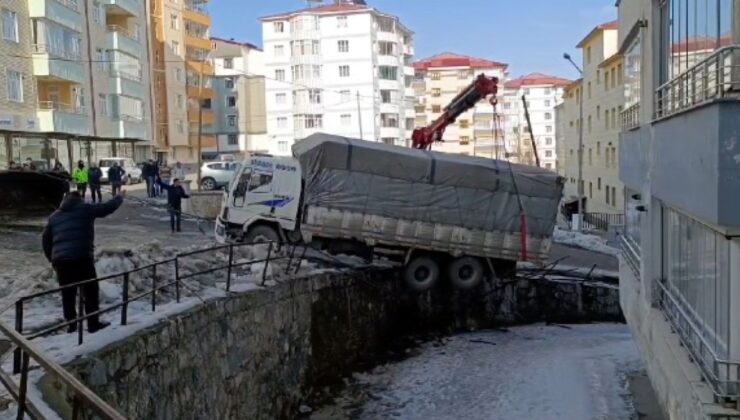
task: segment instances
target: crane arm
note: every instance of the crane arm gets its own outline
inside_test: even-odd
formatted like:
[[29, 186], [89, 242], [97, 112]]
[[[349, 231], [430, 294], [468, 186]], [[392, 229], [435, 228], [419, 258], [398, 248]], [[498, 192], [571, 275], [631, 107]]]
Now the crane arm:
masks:
[[442, 141], [442, 137], [446, 129], [450, 124], [454, 123], [459, 116], [475, 106], [480, 100], [492, 94], [491, 104], [496, 104], [496, 96], [497, 92], [498, 78], [494, 77], [488, 77], [481, 73], [468, 87], [458, 94], [444, 110], [444, 112], [433, 122], [427, 126], [415, 129], [412, 135], [412, 147], [418, 149], [429, 149], [435, 141]]

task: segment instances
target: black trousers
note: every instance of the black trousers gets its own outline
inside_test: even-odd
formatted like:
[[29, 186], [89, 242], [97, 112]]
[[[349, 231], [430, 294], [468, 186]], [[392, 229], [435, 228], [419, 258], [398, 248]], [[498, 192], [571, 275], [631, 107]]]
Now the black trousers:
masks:
[[180, 231], [181, 229], [181, 209], [169, 208], [170, 220], [171, 228], [172, 232], [175, 232], [175, 230]]
[[83, 199], [84, 200], [86, 193], [87, 187], [87, 183], [77, 183], [77, 190], [81, 195]]
[[94, 185], [90, 184], [90, 189], [92, 198], [92, 202], [95, 203], [96, 201], [96, 195], [97, 197], [97, 202], [102, 204], [101, 185]]
[[[57, 275], [57, 279], [61, 287], [76, 283], [86, 280], [96, 278], [97, 276], [93, 259], [88, 258], [78, 260], [56, 261], [53, 265]], [[99, 287], [97, 282], [92, 282], [81, 286], [83, 297], [85, 313], [92, 313], [99, 310]], [[66, 321], [77, 319], [76, 300], [78, 291], [78, 287], [67, 288], [62, 290], [62, 294], [63, 314]], [[88, 319], [88, 326], [97, 324], [99, 320], [99, 316], [93, 316]]]
[[112, 195], [116, 196], [115, 195], [121, 190], [121, 182], [119, 181], [112, 181], [111, 183]]

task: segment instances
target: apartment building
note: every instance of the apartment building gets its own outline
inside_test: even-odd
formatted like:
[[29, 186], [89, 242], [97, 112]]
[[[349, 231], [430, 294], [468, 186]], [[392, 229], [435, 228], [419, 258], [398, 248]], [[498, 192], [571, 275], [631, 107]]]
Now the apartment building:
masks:
[[214, 133], [215, 114], [212, 109], [205, 107], [200, 113], [199, 106], [208, 105], [214, 94], [212, 84], [213, 66], [209, 55], [211, 48], [209, 33], [211, 21], [206, 8], [206, 1], [192, 0], [151, 0], [152, 39], [156, 127], [155, 136], [159, 158], [187, 162], [194, 162], [198, 160], [198, 148], [215, 148], [217, 143]]
[[408, 144], [413, 127], [413, 47], [412, 32], [403, 25], [397, 17], [382, 12], [359, 1], [338, 0], [334, 3], [262, 18], [265, 65], [267, 126], [271, 154], [289, 155], [291, 144], [317, 131], [404, 146]]
[[204, 149], [208, 152], [218, 154], [243, 154], [247, 152], [269, 152], [265, 103], [265, 84], [263, 51], [252, 44], [217, 38], [211, 38], [213, 49], [211, 55], [213, 60], [215, 73], [213, 81], [214, 97], [211, 105], [216, 117], [214, 132], [217, 138], [216, 148]]
[[[619, 134], [621, 125], [620, 118], [624, 102], [623, 73], [623, 56], [618, 51], [618, 22], [614, 21], [595, 26], [576, 46], [582, 51], [582, 61], [580, 65], [583, 72], [583, 77], [565, 89], [562, 112], [559, 116], [562, 120], [557, 122], [564, 127], [560, 158], [561, 173], [566, 179], [565, 196], [577, 199], [578, 195], [579, 162], [578, 155], [580, 125], [583, 124], [583, 136], [582, 191], [587, 212], [616, 214], [623, 212], [622, 184], [619, 179], [618, 172]], [[583, 121], [580, 121], [581, 100], [583, 100]]]
[[[78, 146], [70, 153], [75, 159], [95, 159], [122, 153], [133, 157], [147, 155], [152, 136], [146, 11], [139, 0], [84, 1], [64, 0], [28, 1], [9, 0], [0, 5], [2, 36], [0, 44], [0, 125], [4, 128], [25, 131], [36, 131], [90, 135], [108, 138], [131, 138], [142, 139], [137, 150], [118, 150], [115, 144]], [[46, 160], [40, 140], [17, 138], [14, 150], [21, 156]], [[53, 142], [50, 148], [53, 157], [67, 156], [66, 143]]]
[[[502, 122], [506, 152], [506, 158], [514, 162], [531, 165], [536, 165], [533, 144], [536, 145], [540, 166], [549, 169], [555, 170], [557, 166], [557, 145], [556, 141], [558, 129], [556, 124], [555, 109], [561, 102], [564, 88], [572, 82], [567, 79], [540, 73], [533, 73], [512, 80], [506, 81], [501, 98], [501, 104], [503, 117]], [[525, 115], [524, 102], [522, 98], [526, 99], [532, 130], [530, 135]], [[534, 144], [531, 140], [534, 135]]]
[[[507, 76], [508, 65], [500, 62], [448, 52], [446, 52], [418, 61], [414, 64], [415, 76], [414, 87], [416, 95], [415, 114], [415, 125], [419, 128], [431, 123], [443, 113], [445, 108], [460, 92], [466, 88], [481, 74], [499, 79], [501, 89]], [[472, 109], [458, 117], [457, 121], [446, 129], [442, 142], [434, 144], [432, 149], [444, 152], [494, 157], [502, 153], [503, 137], [494, 114], [493, 106], [487, 100], [483, 100]]]
[[659, 401], [671, 419], [727, 419], [740, 417], [737, 402], [740, 395], [740, 298], [740, 170], [740, 142], [736, 141], [740, 126], [740, 72], [740, 2], [736, 0], [714, 1], [663, 0], [620, 0], [619, 7], [619, 53], [623, 54], [625, 99], [619, 143], [619, 177], [625, 188], [625, 234], [621, 236], [623, 256], [620, 266], [620, 300], [626, 319], [639, 345]]

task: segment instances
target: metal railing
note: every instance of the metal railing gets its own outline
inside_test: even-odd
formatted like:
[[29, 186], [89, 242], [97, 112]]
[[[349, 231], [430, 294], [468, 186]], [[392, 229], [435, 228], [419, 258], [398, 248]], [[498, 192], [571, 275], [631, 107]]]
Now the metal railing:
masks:
[[70, 9], [79, 13], [79, 5], [77, 0], [54, 0], [58, 3]]
[[730, 399], [737, 400], [740, 396], [740, 361], [732, 361], [719, 358], [707, 340], [696, 320], [689, 312], [690, 310], [680, 297], [665, 280], [657, 282], [658, 298], [658, 303], [667, 320], [675, 331], [684, 347], [688, 350], [694, 362], [698, 365], [705, 380], [710, 386], [717, 399]]
[[622, 131], [631, 130], [640, 126], [640, 104], [639, 102], [630, 106], [622, 111], [620, 116], [621, 122]]
[[635, 275], [639, 277], [641, 270], [641, 252], [640, 245], [632, 238], [627, 235], [623, 234], [619, 236], [619, 244], [622, 251], [622, 255], [625, 261], [630, 267]]
[[655, 119], [665, 118], [717, 99], [721, 99], [731, 97], [740, 98], [740, 45], [722, 47], [692, 67], [658, 88], [655, 93]]
[[210, 14], [209, 13], [206, 7], [204, 6], [186, 2], [185, 4], [184, 2], [184, 7], [186, 10], [194, 12], [208, 16]]
[[122, 69], [110, 68], [110, 77], [122, 78], [137, 82], [142, 82], [142, 77], [141, 72], [138, 74], [134, 74], [130, 72], [121, 70]]
[[139, 42], [139, 37], [137, 32], [129, 30], [128, 28], [118, 25], [109, 24], [107, 27], [108, 32], [114, 32], [119, 33], [124, 36], [130, 39]]
[[37, 54], [46, 54], [53, 55], [60, 58], [72, 61], [79, 61], [81, 58], [81, 53], [64, 49], [56, 47], [46, 44], [32, 44], [32, 53]]
[[39, 101], [38, 104], [38, 109], [43, 110], [52, 110], [70, 114], [85, 114], [86, 110], [84, 107], [77, 106], [60, 102], [52, 101]]

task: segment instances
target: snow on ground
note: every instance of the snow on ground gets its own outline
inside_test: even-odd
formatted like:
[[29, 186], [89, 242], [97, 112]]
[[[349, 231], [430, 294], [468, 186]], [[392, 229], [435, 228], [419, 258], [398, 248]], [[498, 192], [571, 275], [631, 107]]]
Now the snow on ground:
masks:
[[606, 239], [596, 235], [581, 232], [565, 230], [559, 227], [556, 227], [553, 234], [553, 241], [560, 244], [569, 245], [600, 253], [612, 255], [619, 255], [621, 251], [606, 244]]
[[569, 326], [552, 326], [536, 325], [512, 328], [508, 331], [488, 331], [457, 335], [438, 343], [425, 344], [415, 356], [398, 363], [380, 366], [367, 373], [355, 374], [345, 392], [335, 400], [335, 404], [311, 414], [313, 420], [340, 418], [373, 419], [382, 418], [452, 420], [526, 419], [553, 420], [631, 419], [636, 417], [627, 386], [626, 375], [642, 368], [639, 354], [626, 325], [608, 324]]

